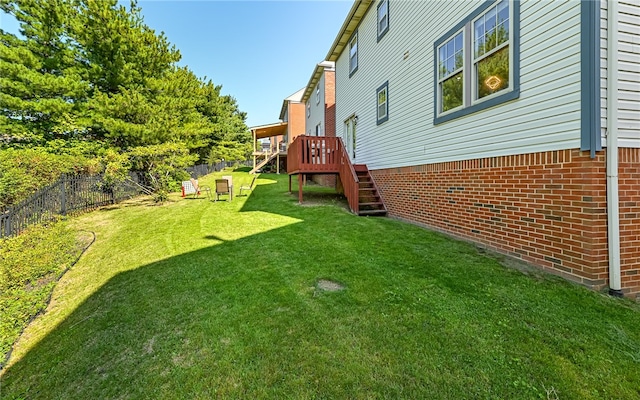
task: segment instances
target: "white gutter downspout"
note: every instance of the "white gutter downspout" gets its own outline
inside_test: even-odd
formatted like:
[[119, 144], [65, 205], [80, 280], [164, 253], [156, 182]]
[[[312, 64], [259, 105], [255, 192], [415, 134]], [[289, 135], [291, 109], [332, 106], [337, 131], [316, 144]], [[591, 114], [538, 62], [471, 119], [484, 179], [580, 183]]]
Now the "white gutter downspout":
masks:
[[607, 42], [608, 46], [607, 57], [607, 139], [606, 144], [607, 196], [608, 240], [609, 275], [609, 294], [615, 296], [623, 296], [621, 284], [620, 235], [619, 204], [618, 167], [618, 43], [618, 0], [608, 1], [608, 13]]

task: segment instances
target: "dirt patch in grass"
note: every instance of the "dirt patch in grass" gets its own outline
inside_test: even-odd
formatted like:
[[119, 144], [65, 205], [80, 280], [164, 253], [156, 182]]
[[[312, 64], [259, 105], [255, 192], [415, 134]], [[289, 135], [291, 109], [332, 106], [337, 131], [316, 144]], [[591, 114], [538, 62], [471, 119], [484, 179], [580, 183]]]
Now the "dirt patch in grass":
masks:
[[316, 284], [316, 288], [319, 290], [331, 292], [335, 292], [339, 291], [344, 290], [344, 286], [337, 282], [336, 282], [329, 280], [323, 279], [319, 279]]

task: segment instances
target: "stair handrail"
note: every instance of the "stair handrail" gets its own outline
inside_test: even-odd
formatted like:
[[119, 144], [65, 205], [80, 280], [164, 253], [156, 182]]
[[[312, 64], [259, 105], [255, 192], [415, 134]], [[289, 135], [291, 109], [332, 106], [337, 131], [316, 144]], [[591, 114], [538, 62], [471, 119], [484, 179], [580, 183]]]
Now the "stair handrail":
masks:
[[339, 174], [341, 182], [351, 210], [355, 214], [359, 214], [359, 179], [352, 164], [343, 142], [342, 138], [338, 138], [340, 157], [340, 161]]

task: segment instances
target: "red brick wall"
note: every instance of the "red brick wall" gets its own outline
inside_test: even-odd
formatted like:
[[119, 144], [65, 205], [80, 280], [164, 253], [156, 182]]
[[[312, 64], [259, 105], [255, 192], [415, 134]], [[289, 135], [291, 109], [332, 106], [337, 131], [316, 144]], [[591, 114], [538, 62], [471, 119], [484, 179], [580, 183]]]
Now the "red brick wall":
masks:
[[635, 288], [635, 292], [640, 292], [640, 149], [623, 148], [619, 153], [619, 184], [621, 260], [622, 287]]
[[289, 105], [288, 114], [288, 144], [292, 143], [297, 136], [305, 134], [305, 104], [303, 103], [291, 102], [290, 100]]
[[336, 121], [335, 98], [335, 71], [329, 71], [325, 70], [324, 74], [325, 80], [325, 86], [324, 90], [325, 100], [325, 136], [332, 137], [336, 137]]
[[[566, 150], [560, 151], [469, 160], [371, 171], [391, 216], [407, 220], [481, 244], [496, 251], [516, 257], [558, 275], [596, 289], [606, 286], [608, 278], [605, 153], [600, 151], [595, 159], [591, 159], [588, 152]], [[620, 187], [623, 291], [628, 295], [640, 293], [640, 174], [638, 168], [639, 149], [621, 151]]]

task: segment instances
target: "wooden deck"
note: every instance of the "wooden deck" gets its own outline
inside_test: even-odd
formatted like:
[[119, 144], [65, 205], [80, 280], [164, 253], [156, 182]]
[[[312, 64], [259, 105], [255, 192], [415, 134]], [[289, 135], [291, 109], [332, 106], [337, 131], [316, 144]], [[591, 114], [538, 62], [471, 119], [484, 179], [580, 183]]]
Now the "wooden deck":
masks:
[[340, 138], [334, 137], [311, 137], [302, 135], [297, 137], [291, 144], [288, 149], [287, 173], [289, 174], [289, 188], [291, 192], [291, 175], [298, 175], [299, 201], [303, 203], [303, 174], [335, 174], [339, 176], [346, 197], [352, 212], [359, 214], [359, 179]]

